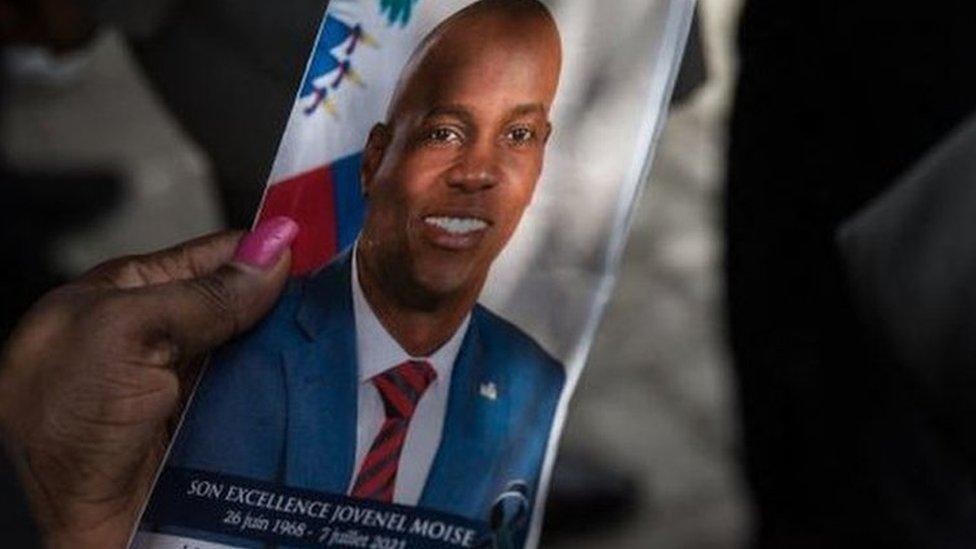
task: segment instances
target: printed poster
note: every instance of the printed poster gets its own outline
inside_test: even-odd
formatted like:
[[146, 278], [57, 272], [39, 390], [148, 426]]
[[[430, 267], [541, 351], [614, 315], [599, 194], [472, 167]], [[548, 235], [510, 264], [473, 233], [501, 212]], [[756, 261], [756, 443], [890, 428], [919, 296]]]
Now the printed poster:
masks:
[[612, 286], [635, 201], [645, 181], [693, 11], [693, 0], [622, 0], [608, 3], [567, 0], [334, 0], [329, 3], [271, 172], [259, 219], [287, 216], [299, 222], [301, 231], [293, 247], [293, 276], [275, 308], [256, 328], [214, 353], [194, 393], [131, 544], [141, 548], [294, 547], [441, 548], [517, 548], [537, 545], [548, 482], [566, 409]]

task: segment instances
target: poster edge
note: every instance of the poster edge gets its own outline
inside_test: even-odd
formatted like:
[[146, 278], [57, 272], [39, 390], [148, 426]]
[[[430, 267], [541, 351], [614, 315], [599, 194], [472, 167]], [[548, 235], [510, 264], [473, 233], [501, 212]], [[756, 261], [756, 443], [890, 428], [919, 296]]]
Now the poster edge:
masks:
[[575, 350], [571, 352], [565, 366], [570, 375], [559, 401], [549, 438], [533, 508], [532, 517], [524, 549], [535, 549], [539, 545], [553, 469], [559, 444], [565, 424], [569, 405], [585, 366], [586, 359], [611, 296], [638, 201], [649, 182], [651, 169], [660, 137], [667, 119], [667, 112], [685, 50], [697, 1], [693, 0], [669, 0], [662, 42], [662, 51], [671, 46], [677, 50], [670, 63], [658, 65], [651, 78], [652, 91], [649, 95], [649, 107], [659, 112], [654, 120], [646, 122], [641, 131], [640, 145], [637, 154], [619, 194], [618, 214], [603, 264], [604, 268], [583, 334]]

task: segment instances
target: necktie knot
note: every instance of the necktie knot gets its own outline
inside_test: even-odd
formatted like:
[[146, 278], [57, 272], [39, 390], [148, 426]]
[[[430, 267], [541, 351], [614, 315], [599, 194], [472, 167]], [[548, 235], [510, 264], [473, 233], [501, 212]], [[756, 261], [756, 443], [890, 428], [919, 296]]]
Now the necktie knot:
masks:
[[411, 360], [403, 363], [374, 377], [373, 382], [380, 394], [384, 403], [387, 418], [410, 418], [423, 394], [436, 377], [437, 373], [427, 361]]

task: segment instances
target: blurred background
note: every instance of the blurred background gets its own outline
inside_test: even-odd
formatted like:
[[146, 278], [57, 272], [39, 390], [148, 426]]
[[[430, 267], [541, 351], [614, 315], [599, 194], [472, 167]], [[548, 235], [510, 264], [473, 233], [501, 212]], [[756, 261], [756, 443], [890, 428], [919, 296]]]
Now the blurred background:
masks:
[[[976, 381], [976, 148], [976, 74], [972, 70], [974, 5], [951, 0], [884, 5], [863, 1], [700, 0], [683, 86], [664, 127], [647, 190], [640, 199], [618, 282], [571, 410], [556, 471], [543, 540], [543, 547], [778, 548], [888, 547], [976, 548], [976, 436], [972, 436]], [[126, 10], [124, 1], [84, 0], [104, 9], [87, 16], [72, 10], [77, 0], [0, 0], [0, 32], [6, 44], [45, 41], [58, 53], [55, 61], [31, 48], [6, 47], [0, 86], [0, 160], [6, 208], [0, 250], [6, 260], [0, 285], [0, 334], [44, 289], [109, 257], [155, 249], [228, 225], [243, 226], [256, 198], [239, 190], [260, 188], [286, 109], [246, 107], [255, 104], [287, 105], [316, 18], [287, 16], [290, 9], [321, 10], [321, 0], [295, 0], [275, 6], [276, 21], [265, 21], [236, 0], [146, 0], [145, 10]], [[238, 116], [262, 132], [262, 140], [239, 139]], [[32, 27], [45, 14], [58, 25]], [[193, 77], [219, 85], [195, 88]], [[158, 15], [177, 4], [179, 16]]]

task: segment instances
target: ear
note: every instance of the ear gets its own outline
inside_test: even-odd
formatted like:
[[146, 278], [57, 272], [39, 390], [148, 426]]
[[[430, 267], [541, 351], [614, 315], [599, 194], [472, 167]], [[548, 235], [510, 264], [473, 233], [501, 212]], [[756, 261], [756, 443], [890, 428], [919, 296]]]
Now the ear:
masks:
[[388, 127], [382, 123], [378, 123], [371, 129], [366, 143], [361, 170], [361, 183], [363, 196], [368, 197], [373, 184], [375, 175], [381, 164], [390, 140], [390, 132]]

